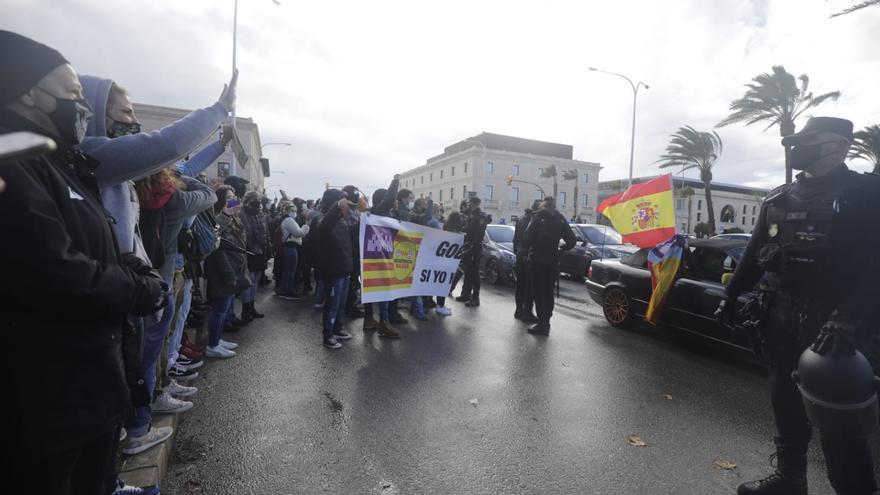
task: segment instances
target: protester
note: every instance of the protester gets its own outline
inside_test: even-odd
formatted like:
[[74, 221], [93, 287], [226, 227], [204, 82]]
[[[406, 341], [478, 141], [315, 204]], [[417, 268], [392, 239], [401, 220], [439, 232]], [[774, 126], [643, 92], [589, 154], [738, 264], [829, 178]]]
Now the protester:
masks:
[[[457, 233], [461, 232], [462, 224], [461, 214], [458, 212], [451, 212], [445, 223], [443, 225], [443, 230], [449, 232]], [[446, 297], [437, 297], [437, 306], [435, 310], [438, 315], [445, 316], [451, 316], [452, 312], [450, 308], [446, 307], [445, 303], [446, 301]], [[456, 276], [460, 273], [457, 269]], [[453, 276], [453, 280], [457, 280], [455, 276]], [[454, 290], [454, 284], [450, 291]]]
[[321, 247], [318, 253], [318, 266], [323, 285], [323, 345], [331, 350], [343, 347], [339, 341], [352, 339], [351, 335], [342, 328], [345, 309], [345, 300], [353, 264], [353, 246], [351, 234], [351, 223], [355, 220], [351, 210], [357, 204], [351, 204], [343, 192], [337, 189], [327, 189], [321, 200], [323, 215], [317, 226], [317, 241]]
[[[145, 394], [143, 387], [130, 388], [122, 365], [120, 342], [127, 314], [148, 315], [159, 309], [164, 301], [164, 282], [137, 256], [121, 255], [93, 176], [97, 161], [73, 148], [83, 140], [91, 112], [74, 69], [58, 51], [12, 32], [0, 32], [0, 134], [27, 130], [52, 137], [58, 147], [56, 152], [3, 165], [3, 177], [10, 186], [0, 197], [0, 232], [16, 232], [16, 242], [0, 243], [0, 254], [6, 265], [6, 275], [0, 283], [0, 294], [6, 303], [4, 317], [10, 349], [2, 364], [10, 400], [2, 415], [9, 432], [3, 451], [4, 486], [11, 494], [109, 493], [120, 489], [113, 464], [125, 410], [131, 404], [134, 393]], [[35, 335], [39, 336], [41, 366], [30, 366]]]
[[301, 299], [303, 295], [296, 292], [296, 275], [303, 238], [310, 233], [310, 225], [300, 226], [296, 220], [297, 208], [295, 204], [291, 203], [286, 206], [284, 211], [285, 217], [280, 224], [282, 237], [281, 245], [283, 260], [282, 286], [278, 294], [279, 298], [290, 300]]
[[216, 202], [214, 208], [217, 223], [220, 229], [219, 235], [221, 240], [219, 248], [207, 257], [205, 264], [205, 270], [208, 283], [208, 296], [211, 302], [211, 311], [209, 319], [209, 341], [204, 355], [214, 358], [228, 358], [237, 355], [233, 350], [239, 345], [221, 339], [221, 334], [224, 328], [229, 322], [235, 294], [247, 289], [251, 286], [247, 271], [246, 248], [244, 229], [239, 217], [241, 207], [232, 188], [228, 186], [221, 186], [216, 192]]
[[263, 273], [267, 266], [269, 246], [268, 221], [262, 210], [261, 195], [254, 191], [249, 191], [244, 196], [244, 203], [240, 218], [245, 228], [248, 270], [252, 284], [248, 290], [242, 293], [242, 311], [241, 320], [250, 321], [256, 318], [264, 318], [263, 314], [258, 312], [255, 307], [256, 290]]
[[[420, 198], [414, 201], [413, 208], [410, 215], [410, 222], [420, 225], [427, 226], [433, 218], [432, 213], [434, 204], [430, 198]], [[418, 321], [426, 321], [427, 319], [424, 308], [424, 301], [422, 296], [414, 296], [410, 298], [410, 311]]]
[[[392, 212], [392, 217], [399, 221], [410, 222], [411, 210], [414, 205], [414, 195], [409, 189], [402, 189], [398, 191], [395, 206]], [[408, 320], [403, 317], [399, 311], [399, 300], [395, 300], [389, 302], [389, 318], [391, 323], [399, 325], [408, 323]]]
[[[382, 301], [377, 303], [379, 316], [379, 321], [375, 321], [373, 304], [364, 304], [364, 317], [363, 328], [364, 332], [377, 330], [380, 337], [393, 339], [400, 338], [400, 334], [392, 327], [389, 318], [389, 301]], [[399, 186], [399, 175], [395, 175], [388, 189], [377, 189], [372, 196], [372, 202], [373, 206], [370, 210], [370, 214], [378, 216], [389, 216], [395, 200]]]

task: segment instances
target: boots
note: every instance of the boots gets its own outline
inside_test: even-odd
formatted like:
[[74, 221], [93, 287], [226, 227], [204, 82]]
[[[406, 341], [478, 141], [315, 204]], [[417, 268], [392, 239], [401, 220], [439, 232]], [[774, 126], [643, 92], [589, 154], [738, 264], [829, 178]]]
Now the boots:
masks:
[[251, 303], [242, 303], [242, 311], [240, 319], [243, 322], [248, 323], [255, 320], [250, 311], [250, 307]]
[[378, 335], [381, 337], [395, 339], [400, 338], [400, 334], [392, 327], [388, 321], [381, 321], [379, 325], [379, 330]]
[[466, 307], [475, 307], [480, 306], [480, 301], [479, 296], [472, 296], [470, 300], [468, 300], [465, 304]]
[[737, 495], [808, 495], [806, 474], [807, 466], [807, 459], [804, 453], [797, 454], [777, 444], [777, 453], [775, 454], [777, 465], [775, 473], [763, 479], [745, 483], [738, 487]]
[[365, 318], [363, 324], [363, 331], [371, 331], [376, 330], [380, 328], [379, 322], [378, 322], [373, 318]]
[[258, 312], [255, 308], [255, 302], [251, 301], [253, 302], [248, 303], [248, 309], [249, 315], [252, 319], [257, 318], [257, 319], [262, 318], [264, 318], [264, 314]]

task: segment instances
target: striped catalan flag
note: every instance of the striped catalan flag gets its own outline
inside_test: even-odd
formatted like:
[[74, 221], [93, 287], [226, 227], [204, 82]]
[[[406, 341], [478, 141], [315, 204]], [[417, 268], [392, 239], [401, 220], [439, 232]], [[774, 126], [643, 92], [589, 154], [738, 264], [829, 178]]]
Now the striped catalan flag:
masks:
[[669, 293], [676, 279], [683, 257], [684, 251], [687, 247], [687, 240], [685, 236], [675, 234], [673, 237], [651, 249], [648, 255], [648, 267], [651, 273], [652, 293], [644, 319], [649, 323], [656, 324], [659, 318]]
[[423, 237], [422, 232], [398, 230], [394, 236], [392, 250], [376, 257], [363, 259], [363, 284], [362, 291], [367, 292], [376, 292], [412, 288], [414, 271], [419, 248]]

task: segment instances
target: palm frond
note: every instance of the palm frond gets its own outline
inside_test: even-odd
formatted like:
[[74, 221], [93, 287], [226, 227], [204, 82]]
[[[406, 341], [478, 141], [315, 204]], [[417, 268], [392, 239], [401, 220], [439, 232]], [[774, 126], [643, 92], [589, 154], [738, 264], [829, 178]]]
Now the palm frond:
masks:
[[872, 162], [877, 167], [880, 163], [880, 125], [873, 125], [854, 133], [854, 141], [848, 156], [852, 158], [860, 158]]
[[847, 8], [841, 11], [831, 15], [830, 18], [846, 15], [851, 13], [871, 6], [880, 5], [880, 0], [865, 0], [860, 3]]

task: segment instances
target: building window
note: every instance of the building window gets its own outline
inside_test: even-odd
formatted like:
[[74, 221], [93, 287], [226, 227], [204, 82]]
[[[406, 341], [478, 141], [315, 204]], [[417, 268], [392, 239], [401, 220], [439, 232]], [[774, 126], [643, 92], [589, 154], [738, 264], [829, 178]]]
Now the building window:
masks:
[[756, 207], [754, 204], [752, 207], [752, 215], [754, 216], [756, 213]]
[[584, 174], [583, 177], [583, 183], [589, 183], [589, 174]]
[[422, 194], [421, 192], [419, 195], [420, 198], [423, 198], [424, 196], [423, 192]]
[[433, 172], [432, 172], [430, 173], [429, 174], [429, 182], [433, 182]]
[[519, 200], [519, 187], [511, 187], [511, 201], [514, 202], [518, 202]]
[[422, 185], [424, 182], [424, 177], [423, 174], [420, 178], [420, 181]]
[[702, 199], [698, 200], [698, 211], [701, 211], [702, 207], [702, 200], [700, 200]]
[[443, 191], [441, 188], [438, 193], [438, 201], [442, 202], [443, 200]]
[[493, 199], [494, 187], [493, 185], [485, 185], [484, 188], [484, 199], [490, 200]]
[[494, 173], [494, 163], [492, 162], [486, 162], [486, 166], [485, 166], [487, 174], [488, 173]]
[[744, 215], [742, 218], [742, 225], [745, 226], [746, 224], [746, 218]]
[[720, 220], [723, 223], [731, 223], [735, 222], [735, 211], [733, 205], [726, 205], [721, 209]]
[[697, 222], [700, 222], [701, 220], [701, 214], [699, 211], [697, 214]]
[[511, 174], [515, 176], [518, 176], [520, 172], [520, 168], [519, 165], [514, 164], [511, 169]]
[[443, 179], [444, 175], [444, 172], [441, 168], [440, 173], [440, 179]]
[[466, 161], [464, 164], [464, 173], [467, 173], [468, 171], [468, 164]]
[[218, 162], [218, 175], [217, 173], [218, 178], [227, 178], [230, 174], [230, 162]]
[[742, 212], [743, 215], [746, 215], [747, 211], [747, 205], [743, 205]]
[[450, 199], [454, 199], [454, 188], [450, 188]]
[[589, 195], [587, 194], [581, 194], [581, 206], [584, 207], [588, 207], [589, 205]]
[[452, 166], [451, 169], [451, 174], [449, 175], [454, 176], [455, 176], [455, 166]]
[[559, 194], [558, 200], [557, 200], [560, 206], [565, 207], [567, 203], [567, 194], [565, 191], [561, 191], [557, 194]]
[[537, 170], [537, 177], [541, 178], [544, 173], [544, 168], [542, 167], [538, 167]]
[[676, 199], [676, 210], [684, 210], [684, 200], [682, 199]]
[[753, 216], [751, 219], [751, 225], [754, 226], [755, 224], [755, 219]]
[[467, 185], [463, 185], [462, 188], [462, 198], [465, 199], [467, 198]]
[[543, 196], [540, 190], [535, 190], [534, 192], [533, 199], [538, 200], [543, 200]]

